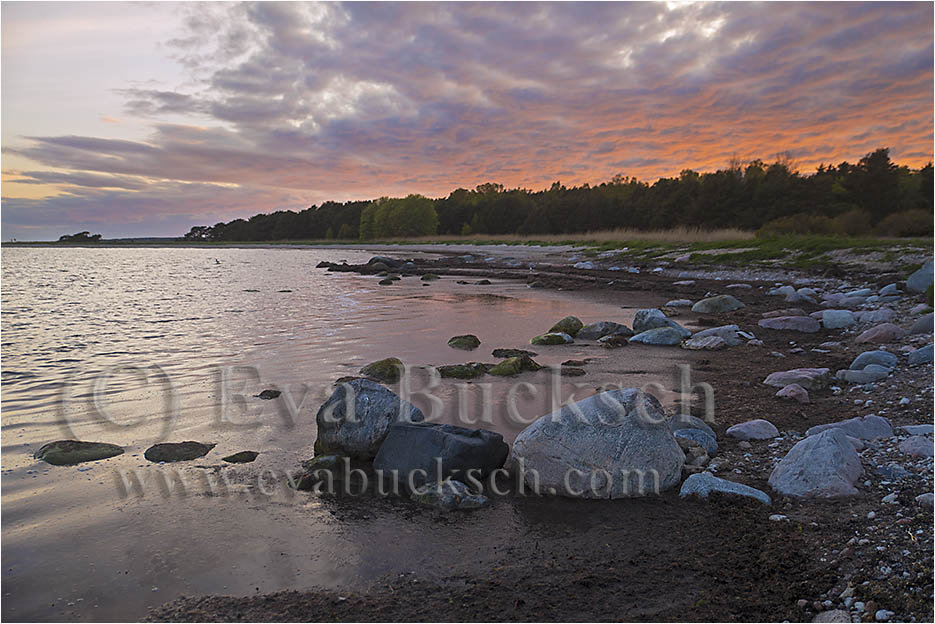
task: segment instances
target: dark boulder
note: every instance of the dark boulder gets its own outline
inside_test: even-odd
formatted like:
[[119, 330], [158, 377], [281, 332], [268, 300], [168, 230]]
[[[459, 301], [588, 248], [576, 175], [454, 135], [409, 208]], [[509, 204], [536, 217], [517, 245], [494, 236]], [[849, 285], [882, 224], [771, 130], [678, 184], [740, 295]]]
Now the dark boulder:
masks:
[[[398, 470], [396, 478], [404, 482], [411, 480], [414, 485], [450, 478], [464, 480], [468, 478], [468, 471], [478, 479], [503, 466], [509, 452], [509, 447], [503, 440], [500, 434], [482, 429], [473, 429], [438, 423], [393, 423], [374, 461], [374, 469], [383, 471], [384, 477], [390, 477], [393, 470]], [[439, 475], [439, 461], [442, 469]]]
[[113, 444], [98, 442], [91, 442], [71, 440], [62, 440], [45, 444], [34, 454], [35, 458], [53, 465], [72, 465], [88, 461], [94, 461], [109, 458], [122, 454], [125, 450], [121, 447]]
[[144, 456], [147, 460], [154, 462], [168, 462], [187, 461], [199, 458], [205, 455], [217, 445], [209, 444], [192, 441], [185, 441], [177, 443], [162, 443], [154, 445], [145, 451]]

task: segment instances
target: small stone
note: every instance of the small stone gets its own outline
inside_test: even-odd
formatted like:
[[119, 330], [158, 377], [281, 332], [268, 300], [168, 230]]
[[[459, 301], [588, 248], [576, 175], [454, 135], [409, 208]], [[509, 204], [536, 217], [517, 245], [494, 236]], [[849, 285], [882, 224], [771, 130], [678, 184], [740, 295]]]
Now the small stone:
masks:
[[772, 438], [779, 435], [777, 428], [767, 420], [761, 419], [755, 419], [747, 422], [734, 425], [727, 429], [726, 435], [740, 440], [760, 440]]
[[935, 499], [935, 494], [930, 492], [918, 496], [914, 499], [917, 505], [924, 508], [933, 509], [933, 499]]
[[745, 450], [748, 450], [752, 448], [752, 444], [749, 441], [743, 440], [738, 443], [738, 447]]
[[782, 398], [791, 399], [803, 404], [810, 403], [808, 392], [801, 385], [794, 383], [785, 386], [777, 392], [775, 396]]
[[894, 612], [883, 609], [879, 609], [881, 610], [877, 610], [874, 617], [876, 621], [880, 622], [884, 622], [888, 621], [894, 614]]
[[884, 323], [873, 327], [863, 332], [855, 339], [855, 343], [859, 344], [870, 343], [886, 343], [904, 337], [907, 332], [899, 327], [891, 323]]
[[775, 522], [787, 520], [787, 516], [786, 515], [778, 514], [771, 514], [768, 519]]
[[266, 389], [254, 397], [264, 400], [271, 400], [277, 398], [281, 395], [281, 391], [277, 390], [270, 389]]

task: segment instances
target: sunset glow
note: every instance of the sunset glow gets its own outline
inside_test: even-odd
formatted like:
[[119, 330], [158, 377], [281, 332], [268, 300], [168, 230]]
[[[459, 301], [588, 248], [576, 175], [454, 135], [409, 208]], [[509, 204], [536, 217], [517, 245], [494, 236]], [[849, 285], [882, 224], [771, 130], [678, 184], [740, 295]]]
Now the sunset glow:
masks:
[[4, 3], [2, 61], [3, 237], [36, 240], [80, 230], [102, 232], [105, 237], [182, 235], [192, 226], [319, 203], [419, 193], [435, 197], [490, 181], [510, 187], [545, 188], [557, 179], [566, 185], [601, 182], [620, 174], [647, 180], [676, 175], [683, 169], [714, 170], [734, 159], [772, 158], [786, 152], [804, 173], [823, 163], [854, 162], [878, 147], [889, 147], [893, 161], [918, 168], [933, 159], [933, 9], [931, 3], [396, 3], [180, 3], [76, 3]]

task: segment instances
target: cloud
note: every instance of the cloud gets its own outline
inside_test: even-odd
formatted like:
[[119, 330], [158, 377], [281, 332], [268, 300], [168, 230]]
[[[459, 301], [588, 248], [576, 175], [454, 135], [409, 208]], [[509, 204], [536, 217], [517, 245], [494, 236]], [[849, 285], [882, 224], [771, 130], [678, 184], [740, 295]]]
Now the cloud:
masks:
[[[353, 199], [413, 192], [438, 195], [493, 179], [509, 186], [542, 188], [561, 175], [565, 184], [603, 181], [618, 173], [650, 180], [689, 168], [714, 170], [732, 158], [768, 157], [788, 150], [806, 170], [822, 162], [854, 161], [875, 147], [889, 146], [896, 161], [919, 165], [932, 158], [932, 7], [922, 3], [705, 3], [687, 5], [655, 3], [326, 3], [188, 4], [182, 31], [166, 45], [189, 72], [184, 89], [125, 89], [127, 115], [152, 119], [153, 133], [144, 142], [73, 136], [35, 136], [6, 150], [73, 177], [28, 172], [26, 182], [73, 185], [59, 203], [45, 199], [44, 207], [90, 205], [101, 197], [89, 190], [113, 177], [193, 191], [189, 185], [236, 185], [237, 191], [253, 198], [255, 211], [278, 209], [294, 200]], [[122, 187], [120, 199], [156, 212], [169, 210], [141, 188]]]

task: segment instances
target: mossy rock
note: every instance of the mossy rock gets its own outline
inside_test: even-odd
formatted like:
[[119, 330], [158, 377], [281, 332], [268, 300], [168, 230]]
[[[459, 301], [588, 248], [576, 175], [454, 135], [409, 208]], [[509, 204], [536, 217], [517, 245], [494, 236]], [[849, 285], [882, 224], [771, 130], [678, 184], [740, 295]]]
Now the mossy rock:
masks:
[[490, 369], [487, 373], [497, 376], [512, 376], [524, 371], [538, 371], [543, 367], [527, 356], [515, 357], [506, 359]]
[[317, 470], [335, 470], [339, 469], [343, 466], [344, 456], [332, 454], [328, 455], [317, 455], [311, 459], [303, 461], [301, 464], [303, 469], [310, 472]]
[[385, 270], [378, 273], [377, 276], [382, 277], [388, 277], [389, 275], [389, 273]]
[[426, 273], [428, 274], [424, 274], [421, 278], [422, 281], [430, 281], [439, 280], [440, 278], [437, 274], [431, 273]]
[[395, 282], [393, 280], [389, 278], [384, 278], [379, 281], [378, 284], [382, 286], [391, 285]]
[[565, 333], [572, 337], [574, 337], [584, 326], [581, 320], [574, 316], [568, 316], [555, 323], [549, 331], [549, 333]]
[[187, 461], [199, 458], [205, 455], [217, 445], [214, 443], [209, 444], [192, 441], [186, 441], [177, 443], [162, 443], [154, 445], [145, 451], [144, 456], [147, 460], [157, 463], [162, 462], [170, 462]]
[[397, 274], [392, 274], [394, 275], [390, 275], [389, 278], [392, 281], [401, 281], [401, 276]]
[[530, 340], [530, 344], [539, 346], [548, 345], [558, 345], [567, 344], [573, 342], [572, 338], [569, 334], [562, 332], [555, 332], [553, 333], [548, 333], [534, 337]]
[[397, 358], [391, 357], [371, 363], [359, 370], [361, 374], [381, 382], [392, 383], [398, 382], [404, 369], [403, 363]]
[[481, 343], [477, 336], [468, 334], [470, 335], [460, 335], [452, 337], [448, 342], [448, 346], [454, 348], [464, 350], [472, 350], [477, 348]]
[[222, 458], [222, 460], [229, 463], [249, 463], [254, 461], [260, 453], [253, 451], [242, 451]]
[[539, 353], [521, 349], [513, 349], [499, 348], [492, 351], [492, 355], [495, 357], [504, 359], [512, 357], [522, 357], [520, 356], [536, 357]]
[[442, 378], [472, 379], [480, 377], [487, 373], [488, 368], [492, 368], [492, 366], [475, 362], [470, 363], [440, 366], [436, 369]]
[[34, 454], [35, 458], [53, 465], [72, 465], [84, 462], [104, 459], [116, 456], [124, 453], [124, 449], [118, 445], [100, 442], [91, 442], [71, 440], [61, 440], [45, 444]]

